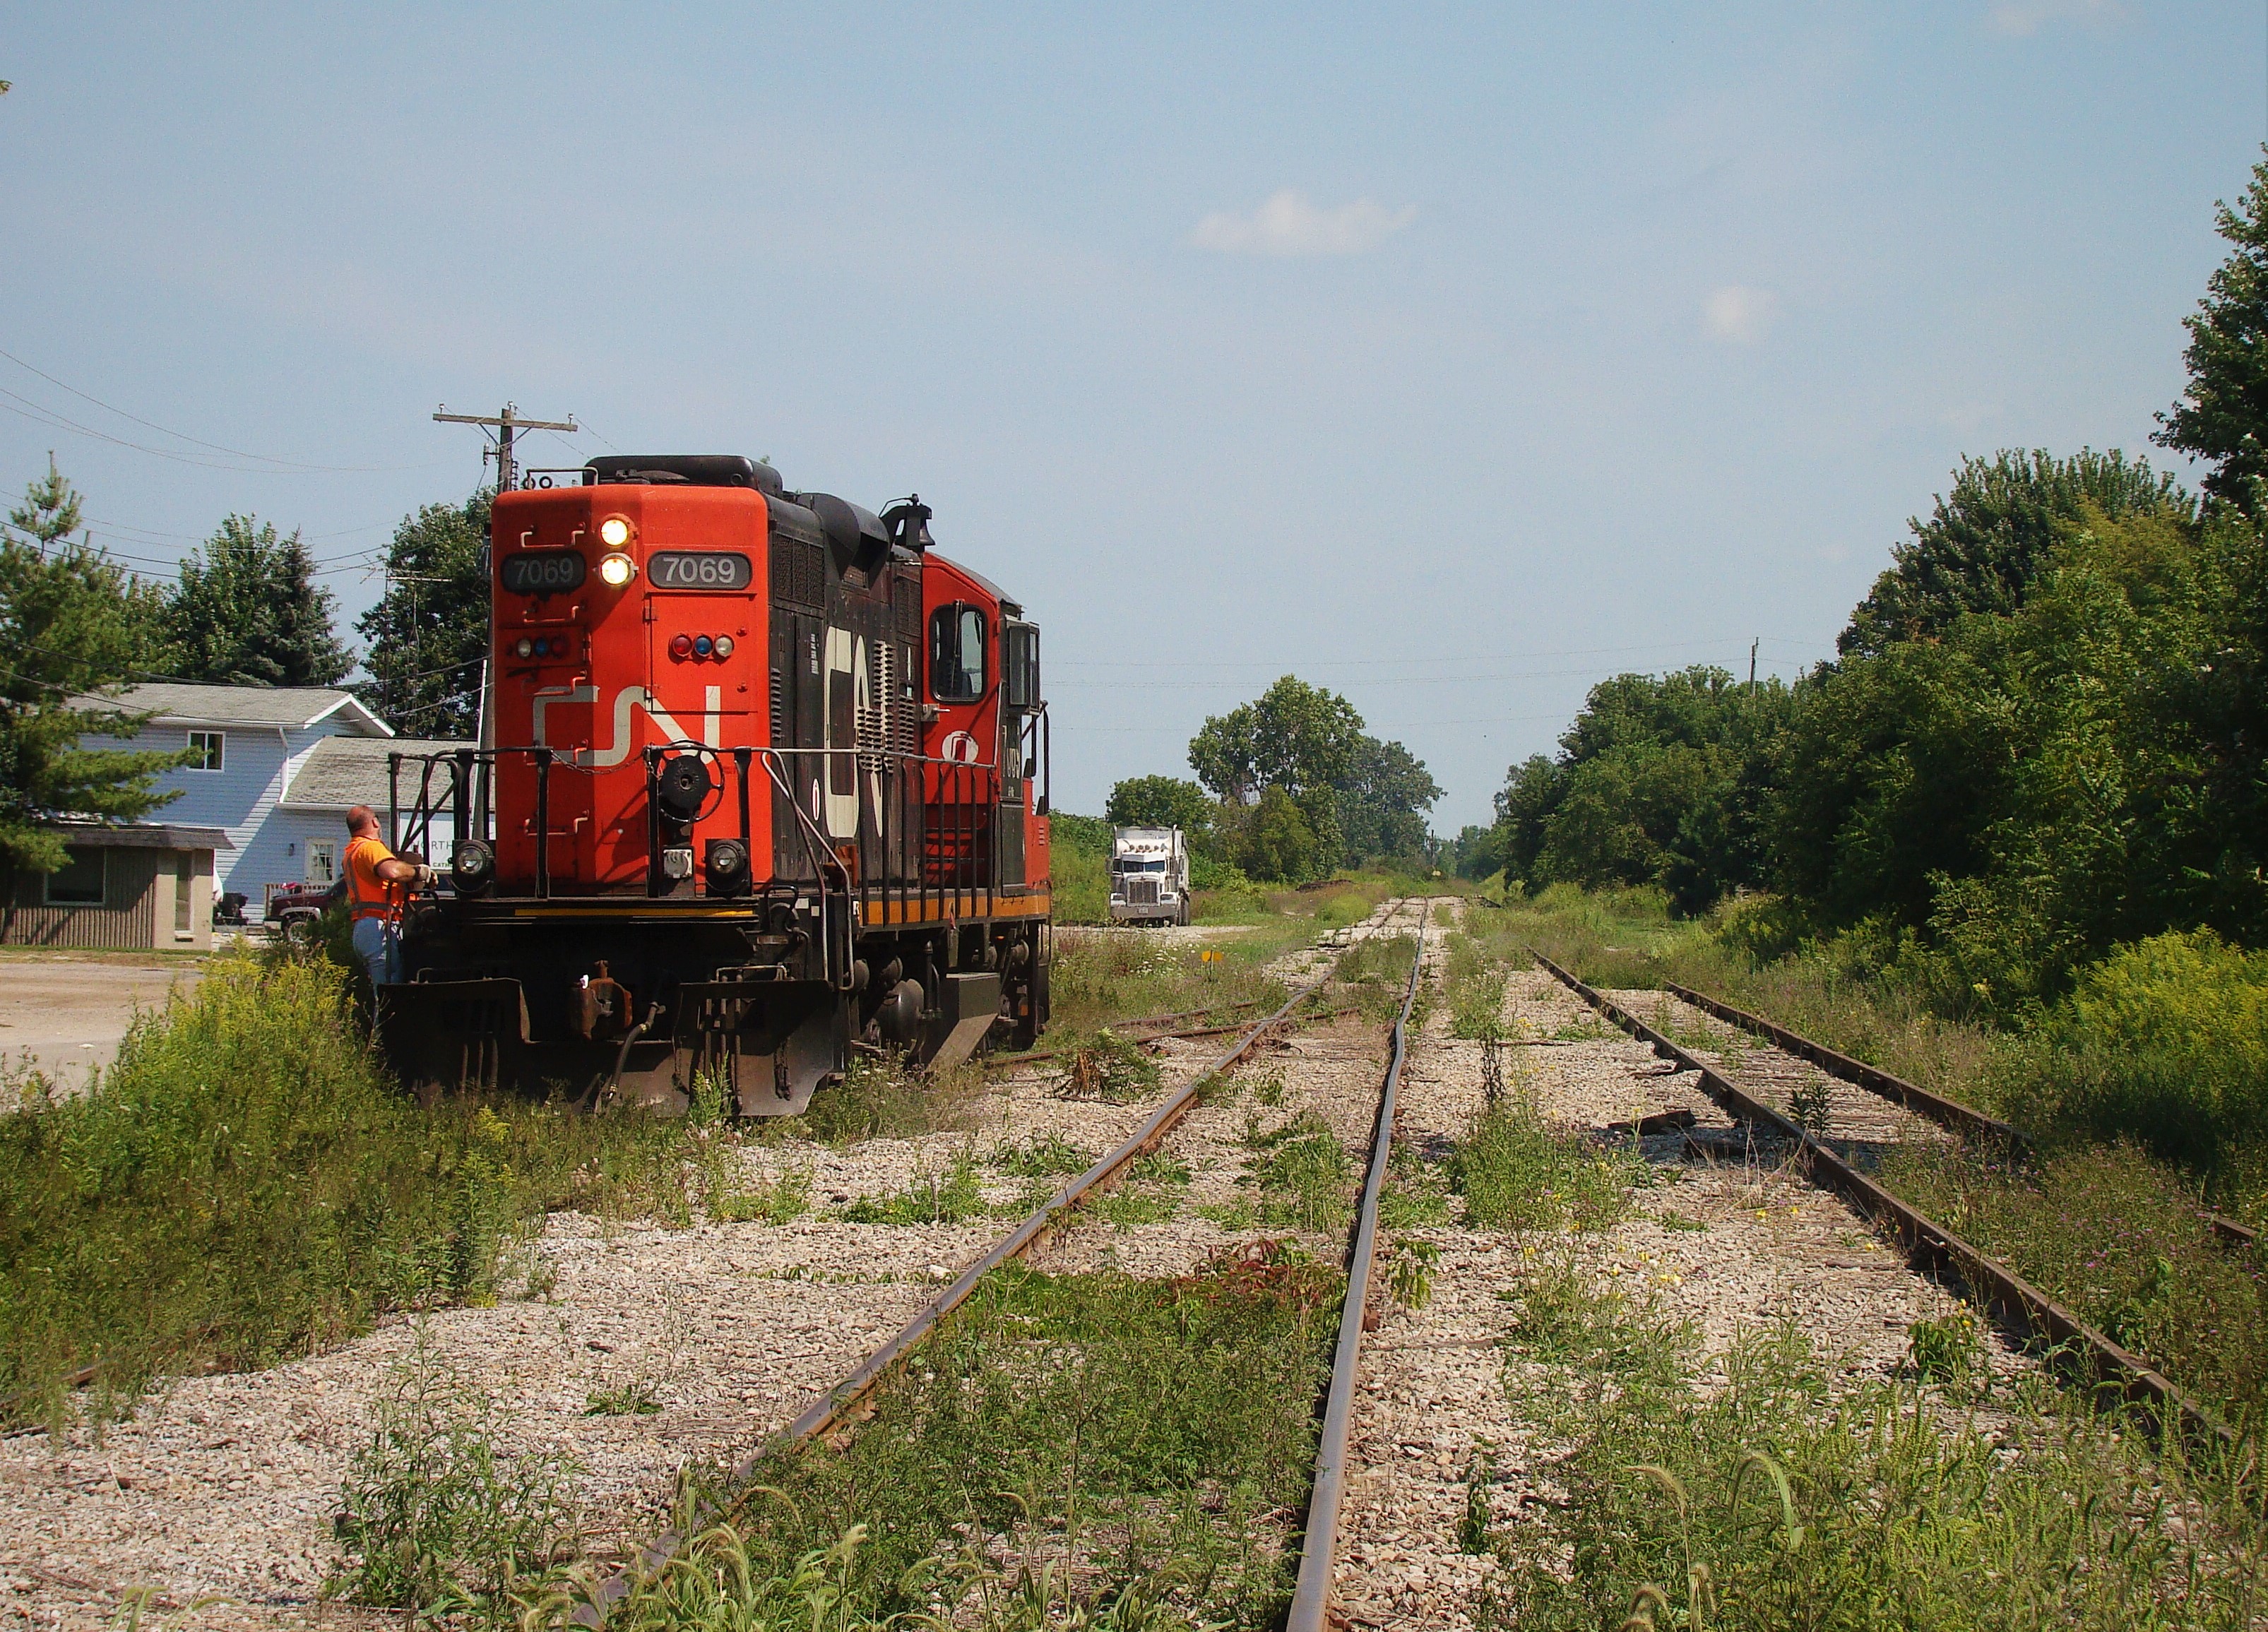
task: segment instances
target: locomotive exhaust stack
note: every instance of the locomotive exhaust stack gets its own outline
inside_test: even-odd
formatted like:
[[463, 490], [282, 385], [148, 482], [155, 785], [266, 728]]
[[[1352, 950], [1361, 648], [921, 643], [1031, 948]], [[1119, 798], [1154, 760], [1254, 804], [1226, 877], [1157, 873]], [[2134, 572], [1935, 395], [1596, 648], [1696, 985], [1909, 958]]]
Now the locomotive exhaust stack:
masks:
[[605, 1093], [675, 1110], [707, 1083], [749, 1115], [794, 1113], [865, 1049], [950, 1062], [995, 1039], [1027, 1047], [1046, 1022], [1050, 931], [1045, 705], [1039, 694], [1038, 630], [995, 585], [933, 551], [928, 506], [908, 497], [879, 515], [830, 495], [792, 492], [770, 466], [732, 455], [608, 455], [572, 473], [539, 472], [495, 501], [491, 523], [493, 746], [395, 758], [394, 840], [422, 849], [440, 810], [455, 821], [450, 892], [418, 901], [405, 928], [406, 983], [380, 990], [379, 1035], [406, 1080], [424, 1092], [480, 1085], [585, 1099]]

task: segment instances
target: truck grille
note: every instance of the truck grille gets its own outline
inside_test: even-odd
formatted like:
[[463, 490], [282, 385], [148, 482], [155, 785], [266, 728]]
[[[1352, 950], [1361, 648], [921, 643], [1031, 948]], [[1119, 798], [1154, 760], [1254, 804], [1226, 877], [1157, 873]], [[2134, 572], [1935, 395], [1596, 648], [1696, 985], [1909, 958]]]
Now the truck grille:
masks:
[[1148, 878], [1128, 878], [1125, 884], [1125, 896], [1127, 904], [1155, 904], [1159, 898], [1159, 888], [1157, 881]]

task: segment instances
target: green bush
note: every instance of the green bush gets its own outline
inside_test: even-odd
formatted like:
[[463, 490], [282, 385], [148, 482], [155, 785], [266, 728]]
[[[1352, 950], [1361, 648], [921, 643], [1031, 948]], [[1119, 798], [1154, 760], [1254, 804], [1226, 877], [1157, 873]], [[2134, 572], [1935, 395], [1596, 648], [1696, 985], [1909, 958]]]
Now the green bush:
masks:
[[2242, 951], [2202, 930], [2159, 936], [2121, 948], [2085, 971], [2047, 1027], [2046, 1046], [2036, 1057], [2041, 1077], [2063, 1116], [2103, 1136], [2132, 1136], [2171, 1159], [2216, 1163], [2237, 1145], [2268, 1136], [2268, 952]]

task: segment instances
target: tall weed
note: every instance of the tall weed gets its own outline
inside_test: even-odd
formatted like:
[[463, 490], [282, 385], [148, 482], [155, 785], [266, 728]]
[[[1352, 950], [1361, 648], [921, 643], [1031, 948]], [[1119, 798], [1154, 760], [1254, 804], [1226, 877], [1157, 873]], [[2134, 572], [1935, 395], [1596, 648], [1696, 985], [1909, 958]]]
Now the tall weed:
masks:
[[529, 1103], [453, 1099], [423, 1109], [389, 1085], [351, 1017], [344, 977], [325, 963], [217, 959], [198, 989], [137, 1021], [93, 1092], [65, 1099], [18, 1080], [16, 1113], [0, 1116], [0, 1420], [62, 1420], [74, 1378], [92, 1386], [83, 1402], [93, 1415], [126, 1408], [151, 1378], [171, 1371], [259, 1368], [351, 1335], [383, 1311], [422, 1302], [492, 1300], [505, 1248], [555, 1207], [688, 1221], [725, 1136], [721, 1130], [627, 1112], [585, 1115]]

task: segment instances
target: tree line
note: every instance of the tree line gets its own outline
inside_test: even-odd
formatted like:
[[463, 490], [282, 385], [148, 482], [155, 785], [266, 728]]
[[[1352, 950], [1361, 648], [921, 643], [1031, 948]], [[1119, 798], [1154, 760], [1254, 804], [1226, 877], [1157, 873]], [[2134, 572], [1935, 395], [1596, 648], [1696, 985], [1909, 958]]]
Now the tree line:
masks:
[[[65, 860], [62, 843], [48, 828], [61, 817], [137, 820], [166, 802], [155, 779], [184, 756], [86, 746], [86, 739], [130, 739], [147, 717], [119, 708], [87, 708], [83, 701], [150, 680], [279, 687], [333, 687], [355, 667], [358, 656], [337, 631], [335, 598], [318, 583], [315, 558], [297, 530], [286, 536], [254, 516], [230, 514], [181, 564], [176, 583], [152, 583], [114, 562], [84, 530], [84, 500], [52, 459], [0, 526], [0, 871], [52, 871]], [[486, 648], [488, 589], [480, 558], [486, 541], [490, 495], [481, 491], [460, 504], [427, 504], [397, 526], [387, 554], [387, 592], [354, 627], [367, 644], [358, 695], [399, 731], [422, 737], [469, 737], [477, 717], [479, 666]]]
[[1205, 888], [1241, 877], [1269, 882], [1303, 882], [1378, 858], [1431, 864], [1434, 851], [1425, 814], [1443, 793], [1425, 766], [1401, 743], [1372, 737], [1358, 710], [1344, 697], [1287, 674], [1254, 701], [1205, 720], [1188, 747], [1194, 780], [1158, 774], [1122, 780], [1112, 790], [1104, 817], [1110, 824], [1182, 827]]
[[1558, 747], [1510, 768], [1491, 828], [1467, 828], [1454, 846], [1458, 870], [1536, 889], [1554, 882], [1659, 886], [1679, 912], [1697, 915], [1743, 891], [1767, 895], [1771, 904], [1746, 919], [1761, 948], [1829, 936], [1874, 965], [1901, 968], [1955, 1009], [2014, 1016], [2056, 997], [2110, 948], [2171, 930], [2208, 929], [2243, 946], [2268, 938], [2268, 160], [2238, 204], [2219, 211], [2230, 254], [2188, 324], [2187, 388], [2153, 439], [2205, 465], [2201, 494], [2120, 452], [2018, 450], [1966, 459], [1851, 617], [1834, 658], [1793, 681], [1743, 685], [1719, 668], [1616, 677], [1594, 687]]

